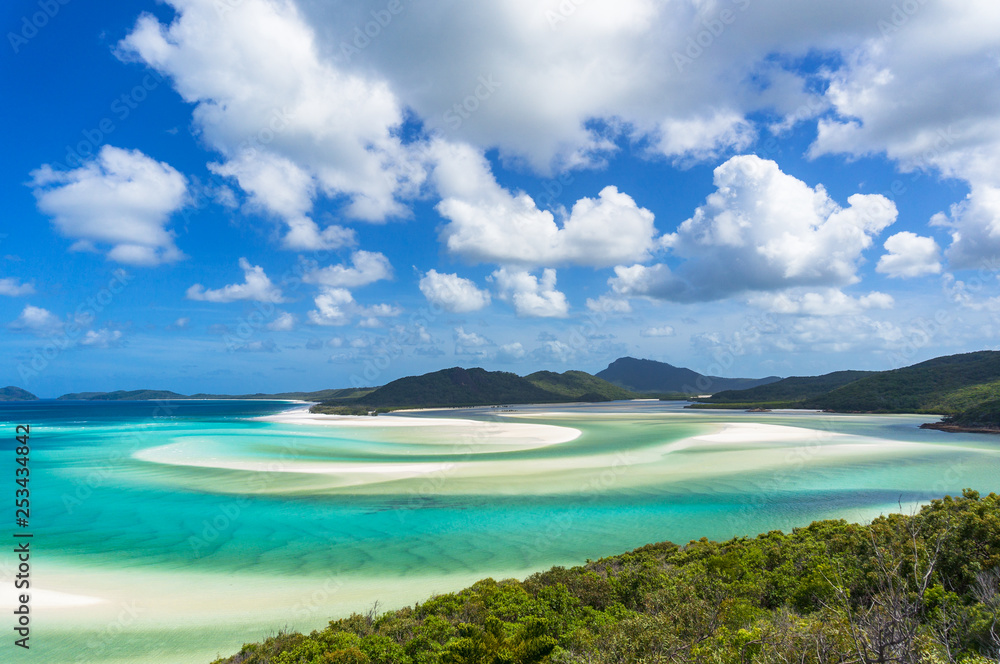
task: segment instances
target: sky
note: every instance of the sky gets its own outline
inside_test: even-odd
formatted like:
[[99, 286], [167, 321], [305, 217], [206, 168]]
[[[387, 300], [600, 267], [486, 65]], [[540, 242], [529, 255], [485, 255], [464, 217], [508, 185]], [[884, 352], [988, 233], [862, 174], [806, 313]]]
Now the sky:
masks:
[[599, 371], [621, 355], [648, 358], [722, 376], [813, 375], [841, 369], [889, 370], [945, 354], [1000, 348], [1000, 8], [994, 0], [660, 0], [500, 0], [484, 3], [432, 0], [169, 0], [165, 2], [95, 3], [78, 0], [4, 2], [0, 74], [5, 151], [0, 166], [0, 384], [17, 385], [46, 398], [73, 391], [153, 388], [182, 392], [251, 393], [371, 385], [456, 365], [528, 373], [541, 369]]

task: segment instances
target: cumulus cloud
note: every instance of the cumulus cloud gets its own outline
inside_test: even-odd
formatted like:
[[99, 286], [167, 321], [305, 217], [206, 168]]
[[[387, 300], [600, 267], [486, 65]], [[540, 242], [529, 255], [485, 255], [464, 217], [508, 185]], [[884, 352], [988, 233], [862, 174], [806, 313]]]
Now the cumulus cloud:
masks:
[[659, 128], [659, 136], [652, 149], [669, 157], [673, 157], [682, 161], [703, 160], [714, 158], [727, 151], [742, 151], [749, 147], [756, 138], [756, 132], [752, 124], [740, 112], [717, 110], [710, 116], [697, 116], [688, 119], [672, 118], [663, 121]]
[[628, 300], [613, 295], [605, 294], [596, 298], [587, 298], [585, 303], [588, 309], [595, 312], [612, 313], [631, 313], [631, 306]]
[[353, 296], [346, 288], [330, 288], [324, 290], [314, 298], [316, 308], [308, 313], [309, 320], [315, 325], [340, 326], [348, 324], [351, 319], [351, 310], [355, 304]]
[[[654, 0], [593, 0], [561, 3], [509, 0], [484, 4], [439, 3], [410, 12], [384, 29], [392, 38], [373, 38], [360, 56], [350, 52], [357, 28], [372, 20], [368, 7], [304, 1], [303, 10], [326, 27], [327, 50], [340, 53], [342, 65], [358, 72], [376, 70], [388, 80], [394, 91], [424, 122], [428, 129], [480, 147], [498, 147], [502, 158], [524, 162], [537, 171], [599, 163], [616, 149], [611, 139], [623, 138], [675, 157], [685, 153], [707, 158], [727, 149], [740, 149], [752, 129], [746, 115], [762, 109], [779, 116], [793, 115], [812, 95], [789, 61], [808, 53], [850, 48], [870, 38], [878, 18], [889, 13], [894, 0], [848, 4], [833, 2], [789, 3], [776, 0], [744, 2], [658, 2]], [[474, 97], [484, 74], [497, 83]], [[416, 44], [422, 45], [420, 58], [411, 57]], [[728, 22], [723, 25], [719, 15], [728, 9]], [[692, 42], [698, 51], [689, 57]]]
[[11, 277], [0, 278], [0, 295], [14, 297], [26, 295], [30, 295], [35, 293], [35, 289], [33, 285], [29, 283], [23, 283], [19, 280]]
[[685, 260], [675, 274], [666, 264], [618, 266], [610, 283], [615, 294], [628, 297], [640, 296], [677, 301], [715, 300], [746, 291], [767, 291], [799, 286], [836, 286], [855, 283], [862, 252], [872, 244], [873, 238], [897, 218], [896, 206], [883, 195], [850, 195], [846, 209], [831, 199], [821, 184], [813, 187], [781, 171], [775, 162], [750, 155], [731, 158], [713, 171], [716, 189], [674, 233], [663, 237], [663, 243], [676, 256]]
[[399, 316], [402, 312], [401, 308], [387, 304], [378, 304], [367, 306], [357, 303], [350, 291], [344, 288], [334, 288], [324, 287], [314, 299], [315, 309], [308, 312], [308, 319], [312, 324], [326, 326], [341, 326], [349, 324], [356, 316], [361, 318], [359, 325], [363, 327], [378, 327], [382, 325], [380, 318]]
[[246, 258], [239, 258], [239, 266], [244, 272], [244, 283], [227, 285], [220, 289], [208, 290], [201, 284], [192, 285], [186, 292], [186, 297], [191, 300], [221, 303], [227, 303], [242, 300], [276, 303], [285, 301], [279, 288], [272, 283], [261, 266], [252, 266]]
[[556, 270], [549, 268], [543, 270], [541, 279], [526, 271], [501, 268], [492, 273], [489, 278], [496, 286], [499, 300], [512, 303], [518, 316], [527, 317], [565, 317], [568, 313], [569, 305], [564, 293], [555, 289], [556, 281]]
[[31, 333], [40, 336], [55, 334], [63, 329], [63, 323], [56, 315], [46, 309], [30, 305], [26, 305], [19, 316], [15, 320], [8, 324], [8, 328], [15, 331]]
[[497, 356], [497, 360], [508, 362], [515, 361], [524, 358], [527, 353], [523, 346], [520, 342], [514, 342], [500, 346]]
[[174, 234], [166, 228], [170, 215], [182, 208], [188, 200], [187, 179], [168, 164], [157, 161], [137, 150], [126, 150], [105, 144], [95, 158], [78, 168], [67, 171], [56, 170], [47, 164], [32, 172], [31, 184], [40, 210], [52, 217], [56, 229], [63, 235], [76, 241], [71, 250], [97, 250], [101, 247], [107, 248], [107, 258], [121, 263], [150, 266], [177, 261], [185, 256], [175, 245]]
[[611, 185], [602, 189], [597, 199], [583, 198], [576, 202], [569, 213], [557, 223], [552, 212], [539, 209], [533, 199], [525, 193], [512, 194], [497, 183], [485, 158], [470, 146], [437, 142], [433, 149], [436, 159], [433, 179], [443, 200], [437, 206], [438, 213], [450, 221], [441, 230], [441, 240], [450, 253], [471, 262], [532, 265], [572, 264], [605, 267], [628, 261], [645, 261], [655, 248], [654, 213], [638, 206], [632, 198]]
[[392, 267], [387, 257], [383, 253], [358, 250], [352, 254], [350, 267], [343, 265], [334, 265], [309, 271], [303, 276], [303, 281], [320, 285], [330, 288], [353, 288], [370, 284], [376, 281], [390, 279], [392, 275]]
[[876, 267], [876, 271], [895, 278], [904, 277], [916, 277], [931, 274], [939, 274], [942, 270], [940, 259], [940, 248], [935, 240], [930, 237], [919, 236], [911, 232], [905, 231], [890, 236], [884, 244], [884, 248], [889, 252], [881, 257]]
[[752, 296], [749, 300], [750, 304], [774, 313], [816, 316], [840, 316], [854, 314], [871, 309], [891, 309], [894, 305], [894, 299], [888, 294], [875, 291], [859, 297], [852, 297], [837, 289], [830, 288], [817, 291], [792, 290], [780, 293], [763, 293]]
[[547, 341], [530, 353], [534, 361], [566, 363], [572, 360], [576, 357], [576, 353], [572, 347], [565, 343], [560, 341]]
[[643, 329], [639, 334], [643, 337], [667, 337], [674, 336], [675, 330], [671, 325], [664, 325], [662, 326], [656, 326]]
[[453, 334], [455, 343], [454, 354], [457, 356], [471, 356], [481, 359], [485, 359], [491, 355], [491, 348], [495, 348], [496, 344], [491, 340], [475, 332], [470, 331], [466, 332], [463, 326], [454, 328]]
[[289, 331], [295, 328], [295, 317], [291, 314], [287, 312], [281, 312], [277, 317], [266, 325], [267, 329], [274, 331]]
[[460, 277], [456, 274], [440, 273], [431, 268], [419, 281], [419, 288], [427, 300], [447, 311], [455, 313], [463, 313], [481, 310], [490, 304], [491, 298], [489, 292], [478, 288], [471, 280]]
[[85, 346], [99, 348], [107, 348], [121, 346], [123, 334], [120, 330], [114, 330], [105, 328], [98, 330], [88, 330], [79, 342], [80, 346]]
[[817, 138], [809, 153], [813, 156], [828, 154], [867, 155], [881, 153], [898, 162], [904, 171], [933, 172], [967, 181], [971, 190], [967, 203], [952, 210], [953, 240], [945, 255], [954, 267], [970, 267], [1000, 252], [1000, 193], [1000, 89], [996, 84], [998, 67], [996, 34], [1000, 33], [1000, 12], [994, 3], [982, 2], [919, 3], [913, 11], [903, 11], [895, 4], [880, 17], [880, 34], [847, 51], [845, 65], [831, 73], [826, 95], [836, 114], [819, 121]]
[[216, 173], [233, 178], [252, 201], [288, 224], [285, 246], [295, 249], [321, 249], [342, 245], [348, 233], [336, 226], [321, 230], [309, 215], [317, 196], [346, 197], [346, 215], [375, 222], [407, 211], [396, 199], [422, 183], [423, 170], [400, 140], [397, 131], [403, 120], [403, 107], [385, 80], [343, 70], [322, 54], [315, 32], [292, 1], [249, 0], [221, 9], [213, 0], [174, 0], [175, 19], [166, 25], [150, 14], [143, 14], [117, 48], [122, 59], [138, 59], [169, 78], [184, 100], [194, 105], [193, 120], [203, 139], [224, 158], [212, 167]]
[[943, 212], [935, 214], [931, 219], [931, 225], [948, 228], [953, 241], [945, 253], [950, 266], [955, 269], [994, 269], [997, 255], [1000, 251], [1000, 186], [976, 185], [964, 200], [951, 206], [948, 215]]

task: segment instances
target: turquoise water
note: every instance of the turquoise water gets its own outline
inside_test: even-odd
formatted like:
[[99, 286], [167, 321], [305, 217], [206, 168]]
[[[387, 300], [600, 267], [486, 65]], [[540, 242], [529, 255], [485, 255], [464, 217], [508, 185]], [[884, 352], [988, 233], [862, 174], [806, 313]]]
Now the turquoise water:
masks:
[[[968, 487], [1000, 491], [1000, 445], [995, 437], [919, 430], [927, 416], [852, 416], [799, 413], [694, 412], [659, 402], [626, 402], [597, 406], [526, 407], [502, 413], [492, 408], [378, 417], [362, 426], [335, 426], [248, 420], [301, 405], [276, 402], [205, 402], [46, 402], [0, 405], [4, 435], [12, 439], [15, 424], [31, 424], [31, 465], [33, 624], [31, 662], [205, 662], [285, 626], [305, 631], [378, 600], [383, 607], [398, 606], [490, 576], [521, 576], [557, 564], [574, 564], [656, 541], [724, 538], [798, 526], [820, 518], [865, 520]], [[12, 559], [7, 555], [0, 570], [4, 587], [12, 588]]]

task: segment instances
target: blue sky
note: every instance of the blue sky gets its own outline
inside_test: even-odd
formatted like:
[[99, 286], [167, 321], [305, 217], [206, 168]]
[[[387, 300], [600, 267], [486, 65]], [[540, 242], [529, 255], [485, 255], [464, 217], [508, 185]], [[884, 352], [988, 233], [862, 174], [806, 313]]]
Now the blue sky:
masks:
[[123, 4], [37, 1], [5, 3], [2, 78], [7, 149], [0, 170], [5, 224], [0, 231], [0, 380], [48, 397], [79, 390], [162, 388], [186, 393], [275, 391], [373, 384], [459, 364], [528, 373], [537, 369], [598, 371], [620, 355], [646, 357], [726, 376], [803, 375], [842, 369], [890, 369], [944, 354], [997, 347], [1000, 226], [1000, 10], [993, 2], [785, 2], [757, 0], [661, 3], [648, 0], [472, 3], [393, 0], [359, 3], [199, 0]]

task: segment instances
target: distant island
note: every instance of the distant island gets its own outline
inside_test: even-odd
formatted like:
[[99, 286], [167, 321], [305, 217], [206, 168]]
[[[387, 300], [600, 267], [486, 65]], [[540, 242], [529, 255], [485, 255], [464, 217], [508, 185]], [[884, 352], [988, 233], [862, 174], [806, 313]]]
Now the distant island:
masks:
[[0, 389], [0, 401], [31, 401], [38, 400], [38, 397], [30, 392], [21, 388], [14, 386], [8, 386]]
[[686, 368], [676, 367], [666, 363], [645, 359], [623, 357], [614, 361], [605, 369], [597, 373], [597, 377], [632, 391], [642, 393], [655, 393], [710, 394], [728, 390], [743, 390], [769, 384], [782, 380], [777, 375], [758, 379], [744, 378], [726, 378], [715, 376], [707, 376]]
[[[542, 403], [598, 402], [644, 398], [693, 401], [691, 408], [739, 409], [762, 413], [776, 408], [817, 410], [846, 413], [927, 413], [945, 417], [941, 422], [929, 423], [925, 427], [949, 431], [972, 431], [1000, 433], [1000, 351], [981, 351], [935, 358], [907, 367], [885, 371], [839, 371], [817, 376], [730, 378], [704, 375], [689, 369], [647, 359], [621, 357], [595, 375], [575, 370], [562, 372], [540, 371], [523, 376], [508, 372], [472, 368], [454, 367], [416, 376], [408, 376], [377, 387], [334, 388], [312, 391], [229, 395], [203, 393], [184, 395], [173, 391], [148, 389], [68, 393], [57, 399], [99, 401], [219, 399], [299, 400], [316, 403], [313, 412], [349, 415], [367, 415], [408, 408], [444, 408]], [[35, 395], [15, 385], [0, 389], [0, 401], [38, 400]]]

